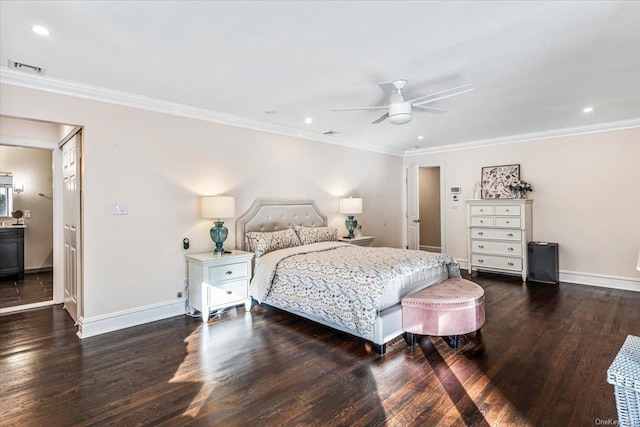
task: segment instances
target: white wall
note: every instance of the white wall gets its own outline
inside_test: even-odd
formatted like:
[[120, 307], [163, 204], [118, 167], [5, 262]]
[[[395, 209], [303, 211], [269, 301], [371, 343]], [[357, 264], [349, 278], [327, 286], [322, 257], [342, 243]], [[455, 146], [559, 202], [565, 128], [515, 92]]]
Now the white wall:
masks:
[[[338, 198], [347, 194], [364, 198], [364, 213], [358, 216], [366, 234], [376, 236], [376, 245], [401, 247], [402, 241], [402, 158], [146, 111], [12, 86], [1, 85], [0, 114], [63, 123], [83, 125], [84, 298], [84, 319], [96, 319], [175, 301], [187, 271], [181, 243], [184, 236], [191, 240], [191, 253], [213, 250], [213, 244], [207, 234], [212, 222], [199, 218], [199, 196], [221, 193], [236, 196], [236, 212], [239, 217], [257, 197], [302, 197], [315, 199], [320, 209], [328, 215], [330, 224], [344, 230], [344, 217], [338, 214]], [[128, 216], [112, 216], [113, 202], [127, 202]], [[225, 246], [231, 249], [235, 234], [235, 221], [226, 221], [231, 236]]]
[[[640, 129], [632, 129], [541, 140], [480, 148], [404, 157], [404, 166], [434, 161], [445, 161], [445, 187], [462, 186], [461, 200], [468, 199], [474, 182], [479, 181], [482, 166], [517, 164], [521, 165], [521, 178], [531, 183], [534, 190], [528, 197], [533, 199], [533, 239], [560, 243], [560, 272], [585, 274], [597, 280], [599, 275], [632, 280], [632, 286], [637, 286], [640, 273], [635, 268], [640, 247]], [[446, 197], [446, 247], [449, 255], [462, 260], [468, 260], [465, 209], [451, 209], [451, 201]]]

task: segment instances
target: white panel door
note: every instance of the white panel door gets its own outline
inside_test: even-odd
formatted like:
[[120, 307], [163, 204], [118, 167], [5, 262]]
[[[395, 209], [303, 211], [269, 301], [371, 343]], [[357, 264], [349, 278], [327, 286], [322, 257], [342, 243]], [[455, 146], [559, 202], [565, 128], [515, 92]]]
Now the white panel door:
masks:
[[418, 165], [408, 167], [407, 172], [407, 244], [409, 249], [420, 250], [420, 230], [419, 207], [419, 194]]
[[81, 288], [80, 281], [81, 257], [80, 196], [80, 132], [62, 146], [63, 164], [63, 206], [64, 240], [64, 307], [75, 322], [78, 323], [79, 305]]

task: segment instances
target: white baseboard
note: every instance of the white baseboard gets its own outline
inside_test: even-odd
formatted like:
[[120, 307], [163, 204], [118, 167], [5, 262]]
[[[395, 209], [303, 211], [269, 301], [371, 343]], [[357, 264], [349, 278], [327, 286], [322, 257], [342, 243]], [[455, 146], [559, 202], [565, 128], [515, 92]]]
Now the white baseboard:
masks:
[[[560, 270], [559, 273], [560, 282], [617, 289], [640, 292], [640, 279], [628, 277], [579, 272]], [[462, 270], [468, 270], [469, 262], [468, 260], [457, 259], [456, 261], [460, 264]]]
[[560, 280], [561, 282], [609, 288], [640, 292], [640, 280], [634, 278], [590, 273], [567, 271], [560, 270]]
[[4, 314], [22, 311], [31, 309], [44, 307], [54, 305], [54, 300], [49, 300], [47, 301], [27, 304], [4, 308], [0, 308], [0, 314]]
[[121, 311], [104, 315], [87, 318], [81, 317], [78, 322], [78, 329], [77, 336], [81, 339], [147, 323], [167, 318], [185, 314], [185, 299], [163, 303]]

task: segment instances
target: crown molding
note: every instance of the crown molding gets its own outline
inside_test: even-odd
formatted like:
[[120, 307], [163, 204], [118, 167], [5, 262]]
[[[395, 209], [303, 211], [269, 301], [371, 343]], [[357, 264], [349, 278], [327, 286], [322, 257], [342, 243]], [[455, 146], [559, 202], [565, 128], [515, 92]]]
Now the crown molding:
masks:
[[640, 118], [577, 127], [557, 129], [539, 132], [502, 137], [406, 151], [368, 144], [336, 136], [328, 136], [307, 130], [272, 124], [206, 109], [157, 99], [47, 76], [34, 75], [0, 66], [0, 83], [86, 99], [139, 109], [248, 129], [298, 138], [356, 149], [390, 155], [409, 157], [440, 152], [455, 151], [499, 145], [519, 143], [537, 140], [620, 130], [640, 127]]
[[364, 143], [336, 136], [329, 136], [306, 130], [277, 125], [192, 106], [95, 86], [47, 76], [34, 75], [0, 66], [0, 83], [10, 85], [70, 96], [128, 107], [221, 124], [298, 138], [356, 149], [384, 154], [399, 156], [403, 156], [403, 151]]
[[564, 128], [518, 135], [474, 141], [444, 146], [439, 146], [414, 150], [408, 150], [403, 153], [405, 157], [410, 157], [419, 155], [462, 150], [500, 145], [512, 144], [552, 138], [573, 136], [636, 128], [640, 127], [640, 117], [626, 120], [596, 124], [577, 127]]

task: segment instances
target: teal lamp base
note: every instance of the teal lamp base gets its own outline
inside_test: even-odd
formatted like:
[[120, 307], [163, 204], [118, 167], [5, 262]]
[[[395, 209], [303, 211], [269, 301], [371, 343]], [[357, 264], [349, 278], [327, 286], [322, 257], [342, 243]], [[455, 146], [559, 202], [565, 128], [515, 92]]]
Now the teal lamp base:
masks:
[[215, 226], [210, 229], [210, 235], [212, 240], [216, 245], [214, 252], [218, 254], [224, 253], [223, 243], [226, 239], [228, 235], [228, 229], [223, 226], [223, 221], [214, 221]]
[[348, 232], [348, 238], [351, 239], [355, 238], [355, 236], [354, 231], [358, 224], [353, 215], [348, 215], [347, 221], [346, 219], [345, 221], [345, 225]]

